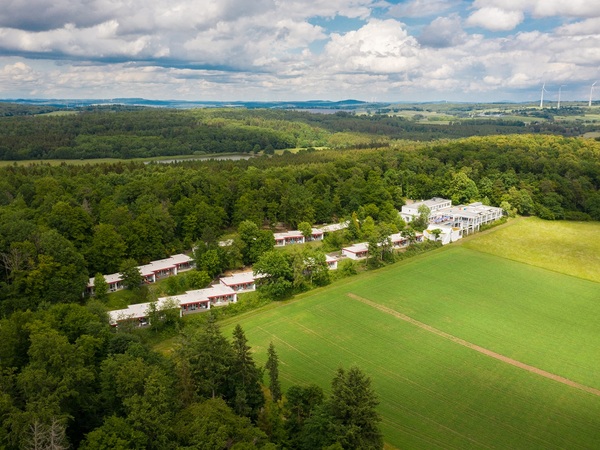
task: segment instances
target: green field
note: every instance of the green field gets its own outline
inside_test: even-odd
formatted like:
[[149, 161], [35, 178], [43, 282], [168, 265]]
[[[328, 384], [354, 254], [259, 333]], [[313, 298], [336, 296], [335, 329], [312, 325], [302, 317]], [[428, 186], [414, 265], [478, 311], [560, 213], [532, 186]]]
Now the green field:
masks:
[[545, 221], [534, 217], [520, 219], [512, 222], [509, 227], [504, 227], [468, 240], [463, 245], [473, 249], [555, 271], [594, 281], [600, 282], [600, 225], [596, 222]]
[[[243, 326], [260, 362], [264, 362], [269, 341], [274, 341], [281, 360], [280, 373], [285, 385], [316, 382], [326, 389], [337, 366], [356, 364], [369, 374], [380, 397], [386, 443], [399, 448], [594, 448], [600, 440], [600, 396], [558, 382], [487, 356], [348, 296], [353, 294], [385, 306], [442, 331], [513, 359], [593, 388], [600, 388], [600, 284], [456, 245], [373, 272], [342, 281], [278, 307], [237, 319], [224, 329], [227, 334], [237, 321]], [[517, 221], [509, 226], [472, 239], [468, 246], [475, 246], [479, 238], [488, 239], [521, 223]]]

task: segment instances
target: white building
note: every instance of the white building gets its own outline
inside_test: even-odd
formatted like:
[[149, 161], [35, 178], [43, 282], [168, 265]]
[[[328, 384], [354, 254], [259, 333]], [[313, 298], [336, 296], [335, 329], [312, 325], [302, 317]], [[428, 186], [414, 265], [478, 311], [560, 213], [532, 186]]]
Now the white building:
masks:
[[[502, 208], [483, 205], [480, 201], [466, 205], [461, 205], [448, 208], [438, 212], [438, 216], [441, 215], [444, 221], [439, 223], [443, 223], [461, 229], [463, 234], [469, 234], [479, 230], [482, 225], [489, 224], [503, 217], [503, 212]], [[436, 218], [432, 216], [431, 221], [434, 221]]]
[[364, 242], [362, 243], [358, 243], [351, 246], [342, 248], [342, 255], [354, 260], [358, 260], [366, 258], [368, 255], [368, 243]]
[[335, 257], [330, 255], [326, 255], [326, 261], [329, 270], [336, 270], [338, 267], [338, 259]]
[[[174, 306], [179, 309], [180, 316], [208, 310], [212, 307], [217, 306], [223, 306], [228, 304], [237, 302], [237, 295], [235, 291], [229, 287], [222, 285], [214, 285], [209, 288], [197, 290], [189, 291], [184, 294], [170, 297], [162, 297], [157, 300], [156, 305], [157, 310], [162, 310], [168, 307]], [[150, 311], [151, 303], [144, 303], [130, 305], [125, 309], [108, 311], [110, 324], [116, 326], [118, 323], [126, 321], [133, 322], [140, 325], [147, 324]]]
[[432, 215], [440, 210], [453, 206], [451, 200], [437, 197], [434, 198], [427, 200], [412, 203], [402, 206], [400, 214], [403, 220], [407, 223], [409, 223], [420, 215], [418, 210], [420, 206], [424, 205], [428, 207]]
[[[192, 269], [194, 266], [193, 258], [184, 254], [176, 254], [168, 258], [150, 262], [149, 264], [137, 266], [143, 278], [146, 283], [153, 283], [162, 278], [174, 275]], [[104, 275], [106, 281], [109, 287], [109, 292], [114, 292], [124, 288], [122, 276], [119, 272], [114, 274]], [[89, 279], [86, 291], [89, 295], [94, 295], [94, 277]]]
[[[454, 242], [462, 238], [462, 232], [461, 228], [444, 225], [430, 224], [423, 234], [426, 239], [434, 241], [438, 241], [442, 243], [442, 245], [446, 245], [452, 242]], [[437, 236], [432, 232], [437, 229], [440, 230], [439, 236]]]
[[222, 285], [227, 286], [239, 293], [255, 291], [256, 289], [255, 281], [256, 277], [252, 271], [242, 272], [233, 274], [225, 277], [221, 277], [219, 280]]
[[277, 247], [289, 245], [294, 244], [298, 244], [305, 243], [305, 238], [303, 234], [298, 230], [293, 230], [285, 232], [278, 233], [274, 233], [275, 245]]

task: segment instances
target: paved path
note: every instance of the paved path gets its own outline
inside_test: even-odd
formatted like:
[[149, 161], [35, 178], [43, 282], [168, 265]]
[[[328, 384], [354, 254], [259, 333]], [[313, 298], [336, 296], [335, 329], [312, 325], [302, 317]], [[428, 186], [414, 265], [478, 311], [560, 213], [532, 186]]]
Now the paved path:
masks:
[[528, 371], [569, 386], [579, 389], [600, 397], [600, 390], [581, 384], [560, 376], [526, 364], [497, 353], [454, 336], [414, 319], [406, 315], [392, 309], [351, 293], [347, 293], [348, 297], [361, 302], [400, 319], [410, 323], [420, 328], [444, 338], [493, 358], [522, 369]]

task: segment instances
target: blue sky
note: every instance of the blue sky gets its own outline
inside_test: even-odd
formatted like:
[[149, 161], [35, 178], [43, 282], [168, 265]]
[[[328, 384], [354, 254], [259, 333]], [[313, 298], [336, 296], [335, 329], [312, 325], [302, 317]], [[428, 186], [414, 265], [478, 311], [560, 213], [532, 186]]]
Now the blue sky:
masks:
[[562, 84], [562, 100], [588, 100], [592, 83], [600, 79], [600, 2], [589, 0], [251, 0], [11, 0], [0, 9], [0, 98], [95, 98], [140, 97], [155, 99], [211, 100], [255, 100], [356, 99], [378, 101], [538, 101], [543, 82], [546, 86], [545, 101], [555, 101]]

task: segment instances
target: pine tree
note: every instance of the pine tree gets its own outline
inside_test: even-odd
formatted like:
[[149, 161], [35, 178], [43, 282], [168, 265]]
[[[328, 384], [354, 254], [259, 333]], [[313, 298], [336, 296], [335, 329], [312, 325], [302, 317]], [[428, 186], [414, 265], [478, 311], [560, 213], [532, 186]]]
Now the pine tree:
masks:
[[233, 409], [240, 415], [247, 416], [256, 421], [259, 410], [264, 404], [264, 398], [261, 387], [262, 372], [256, 366], [251, 354], [251, 350], [244, 332], [238, 323], [233, 332], [233, 357], [230, 380], [231, 385], [230, 389], [229, 396], [233, 401]]
[[281, 388], [280, 383], [278, 377], [278, 356], [275, 349], [274, 344], [271, 342], [269, 346], [268, 353], [268, 359], [265, 367], [268, 371], [269, 379], [270, 384], [269, 385], [272, 398], [275, 403], [281, 399]]
[[375, 393], [371, 386], [371, 380], [357, 367], [353, 366], [347, 372], [339, 368], [332, 382], [332, 393], [328, 404], [333, 423], [333, 428], [337, 441], [346, 449], [383, 449], [383, 438], [379, 426], [381, 418], [376, 409], [379, 402]]

